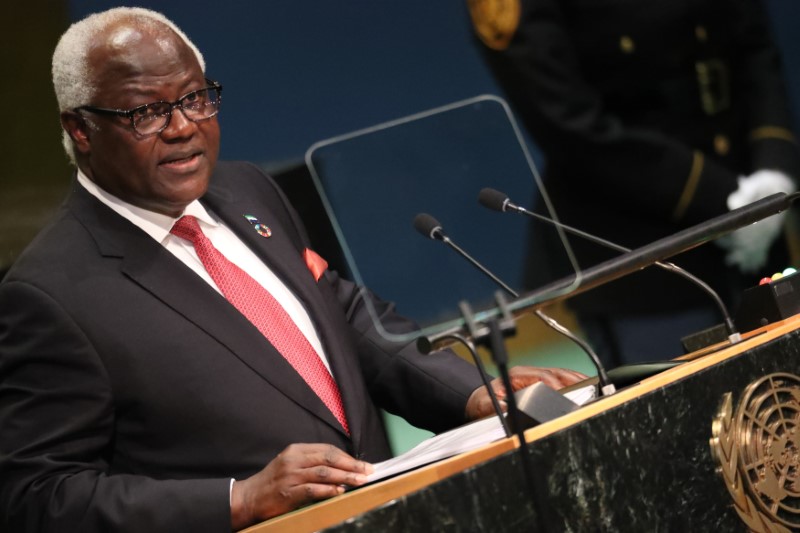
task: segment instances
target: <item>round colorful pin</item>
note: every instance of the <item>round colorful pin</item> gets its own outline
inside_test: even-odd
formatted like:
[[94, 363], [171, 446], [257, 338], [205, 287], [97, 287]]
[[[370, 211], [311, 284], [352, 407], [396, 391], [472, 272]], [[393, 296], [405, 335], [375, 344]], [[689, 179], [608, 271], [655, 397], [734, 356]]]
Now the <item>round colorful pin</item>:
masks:
[[272, 233], [271, 229], [267, 226], [259, 222], [257, 218], [251, 215], [245, 214], [244, 218], [253, 225], [254, 229], [262, 236], [266, 238], [271, 237]]

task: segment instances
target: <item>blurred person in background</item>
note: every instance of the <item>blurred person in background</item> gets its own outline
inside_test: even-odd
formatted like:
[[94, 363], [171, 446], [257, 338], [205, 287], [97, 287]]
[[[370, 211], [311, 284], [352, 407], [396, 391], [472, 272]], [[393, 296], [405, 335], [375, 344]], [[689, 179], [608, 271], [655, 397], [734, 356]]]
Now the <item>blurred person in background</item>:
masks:
[[[773, 41], [765, 9], [759, 0], [466, 0], [488, 64], [518, 116], [546, 157], [544, 183], [560, 221], [627, 247], [635, 248], [774, 193], [795, 191], [800, 170], [800, 156], [792, 129], [779, 53]], [[608, 363], [617, 364], [676, 357], [681, 351], [680, 338], [722, 322], [711, 298], [682, 278], [655, 268], [649, 268], [568, 300], [588, 338]], [[671, 259], [713, 287], [730, 307], [744, 288], [789, 265], [783, 217], [781, 213]], [[549, 278], [569, 274], [569, 266], [551, 258], [563, 257], [562, 245], [540, 222], [532, 222], [528, 264], [529, 289], [544, 281], [535, 273], [547, 269]], [[618, 254], [576, 237], [568, 237], [581, 269], [589, 267]]]

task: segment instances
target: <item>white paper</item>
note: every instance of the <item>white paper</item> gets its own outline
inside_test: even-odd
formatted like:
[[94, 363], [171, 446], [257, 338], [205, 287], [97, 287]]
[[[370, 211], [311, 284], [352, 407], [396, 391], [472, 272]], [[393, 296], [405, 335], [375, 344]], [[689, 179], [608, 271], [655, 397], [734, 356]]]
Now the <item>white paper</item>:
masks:
[[[505, 431], [497, 416], [492, 416], [431, 437], [405, 453], [383, 462], [374, 465], [375, 471], [367, 477], [370, 482], [375, 481], [430, 463], [460, 454], [472, 450], [489, 443], [506, 437]], [[584, 404], [595, 397], [596, 388], [594, 384], [567, 392], [564, 396], [580, 406]]]

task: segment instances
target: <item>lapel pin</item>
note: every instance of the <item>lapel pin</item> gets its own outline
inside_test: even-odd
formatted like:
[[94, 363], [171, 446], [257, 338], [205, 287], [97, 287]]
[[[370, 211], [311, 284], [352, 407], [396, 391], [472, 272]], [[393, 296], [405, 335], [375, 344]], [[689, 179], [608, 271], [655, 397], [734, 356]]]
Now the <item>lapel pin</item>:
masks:
[[251, 223], [256, 231], [260, 235], [268, 239], [272, 234], [272, 230], [266, 225], [260, 223], [257, 218], [251, 215], [246, 214], [242, 216]]

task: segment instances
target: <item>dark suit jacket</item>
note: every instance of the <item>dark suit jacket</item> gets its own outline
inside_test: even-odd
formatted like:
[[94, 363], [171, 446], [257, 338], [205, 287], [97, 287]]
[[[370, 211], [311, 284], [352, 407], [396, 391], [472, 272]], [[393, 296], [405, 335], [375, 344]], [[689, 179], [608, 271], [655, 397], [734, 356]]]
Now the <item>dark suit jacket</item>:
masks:
[[[776, 169], [800, 179], [800, 153], [790, 131], [790, 117], [778, 51], [772, 41], [761, 1], [757, 0], [522, 0], [520, 24], [506, 50], [483, 50], [492, 69], [515, 110], [546, 155], [545, 185], [561, 221], [633, 249], [728, 211], [727, 196], [737, 188], [737, 177], [762, 169]], [[635, 313], [684, 309], [701, 304], [710, 306], [706, 296], [678, 277], [656, 269], [649, 269], [569, 300], [576, 309], [593, 313]], [[723, 264], [724, 250], [707, 244], [675, 258], [677, 262], [723, 293], [738, 293], [739, 273]], [[582, 268], [598, 264], [617, 253], [572, 237], [568, 238]], [[531, 274], [547, 258], [564, 257], [559, 241], [552, 253], [532, 256]], [[783, 257], [776, 256], [764, 275], [785, 267], [785, 245]], [[535, 235], [551, 234], [538, 222], [532, 229]], [[568, 274], [570, 267], [562, 268], [551, 277]], [[530, 287], [540, 286], [542, 280], [531, 279]], [[761, 276], [748, 276], [749, 285]]]
[[[328, 442], [368, 461], [383, 460], [390, 454], [378, 406], [403, 416], [416, 425], [436, 431], [462, 424], [467, 397], [481, 382], [473, 367], [451, 354], [422, 357], [412, 345], [391, 344], [377, 335], [367, 312], [368, 300], [390, 331], [407, 331], [413, 326], [393, 313], [392, 307], [328, 271], [317, 283], [301, 257], [308, 243], [294, 212], [273, 182], [251, 164], [219, 163], [203, 203], [229, 225], [300, 298], [316, 326], [339, 385], [351, 430], [349, 439], [329, 411], [279, 353], [227, 301], [148, 235], [95, 199], [77, 184], [61, 211], [19, 259], [0, 286], [0, 523], [2, 531], [229, 531], [229, 477], [243, 478], [257, 472], [291, 442]], [[251, 214], [272, 229], [272, 237], [262, 238], [244, 217]]]

